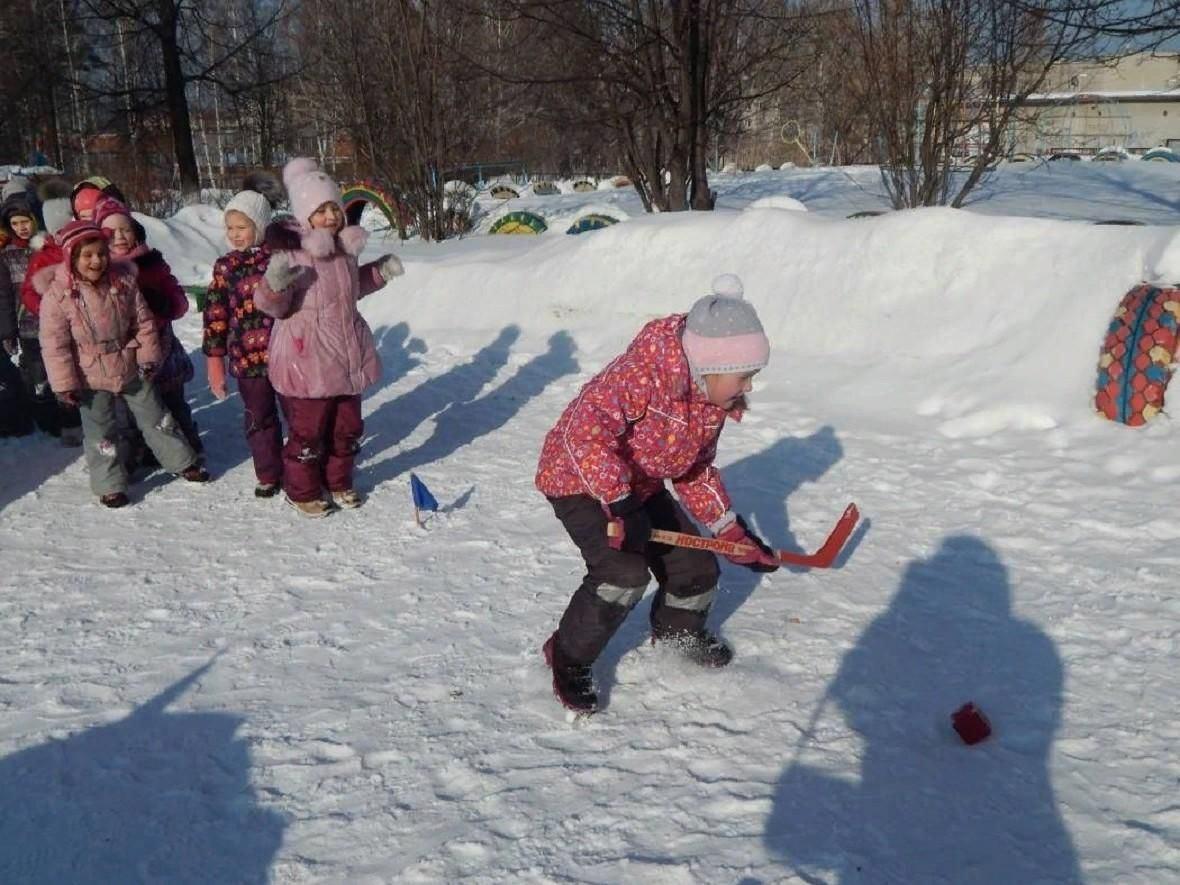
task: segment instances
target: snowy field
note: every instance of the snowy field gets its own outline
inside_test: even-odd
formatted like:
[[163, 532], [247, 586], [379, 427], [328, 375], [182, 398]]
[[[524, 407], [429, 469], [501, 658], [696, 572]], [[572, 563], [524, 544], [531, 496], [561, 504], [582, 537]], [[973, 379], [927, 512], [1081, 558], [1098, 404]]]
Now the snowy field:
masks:
[[[473, 237], [440, 246], [373, 240], [367, 255], [396, 250], [408, 272], [363, 304], [385, 363], [384, 381], [366, 396], [366, 438], [357, 477], [369, 503], [321, 522], [304, 520], [278, 500], [256, 501], [238, 399], [213, 401], [200, 368], [190, 393], [217, 481], [200, 489], [154, 476], [132, 487], [132, 508], [106, 512], [90, 497], [80, 456], [39, 437], [0, 443], [0, 883], [350, 882], [625, 883], [1157, 883], [1180, 881], [1180, 689], [1176, 682], [1180, 610], [1180, 432], [1169, 414], [1135, 430], [1095, 418], [1091, 405], [1099, 343], [1124, 290], [1143, 279], [1180, 282], [1180, 165], [1127, 162], [1004, 167], [963, 212], [941, 208], [847, 221], [847, 214], [885, 206], [873, 170], [802, 170], [717, 177], [719, 212], [646, 217], [630, 191], [487, 202], [482, 227], [511, 208], [565, 220], [614, 207], [625, 222], [580, 236]], [[583, 574], [579, 557], [531, 482], [542, 437], [569, 399], [650, 317], [685, 309], [724, 271], [740, 274], [775, 346], [747, 419], [723, 435], [720, 462], [737, 506], [776, 547], [814, 549], [849, 500], [864, 520], [834, 570], [756, 575], [727, 565], [711, 621], [737, 650], [727, 670], [703, 673], [646, 644], [646, 603], [634, 612], [595, 668], [606, 710], [573, 726], [553, 699], [539, 650]], [[216, 209], [145, 223], [185, 283], [203, 283], [221, 246]], [[950, 712], [971, 699], [992, 719], [994, 737], [968, 749], [950, 729]], [[410, 505], [409, 471], [427, 482], [443, 509], [417, 528]], [[199, 352], [199, 316], [178, 323], [184, 341]], [[1094, 226], [1118, 218], [1150, 226]]]

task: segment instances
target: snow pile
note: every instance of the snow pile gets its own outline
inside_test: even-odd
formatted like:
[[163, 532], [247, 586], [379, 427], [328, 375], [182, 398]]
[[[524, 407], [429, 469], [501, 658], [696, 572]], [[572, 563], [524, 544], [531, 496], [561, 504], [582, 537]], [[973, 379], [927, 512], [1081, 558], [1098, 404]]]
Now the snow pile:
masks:
[[687, 309], [718, 272], [735, 272], [742, 278], [772, 340], [775, 355], [761, 382], [767, 389], [788, 388], [801, 363], [822, 359], [833, 379], [822, 395], [839, 406], [885, 417], [943, 417], [948, 433], [980, 433], [1002, 426], [1045, 428], [1073, 418], [1088, 420], [1099, 342], [1123, 292], [1149, 275], [1173, 232], [1159, 228], [1105, 227], [1047, 220], [991, 217], [948, 209], [916, 210], [862, 220], [836, 221], [807, 214], [754, 208], [749, 211], [643, 217], [586, 235], [468, 249], [445, 262], [416, 266], [411, 257], [397, 297], [366, 302], [367, 317], [376, 325], [392, 325], [413, 316], [416, 331], [454, 326], [451, 314], [437, 308], [445, 292], [480, 292], [479, 300], [464, 303], [464, 320], [476, 328], [490, 327], [507, 315], [538, 336], [568, 329], [585, 350], [618, 348], [648, 317]]

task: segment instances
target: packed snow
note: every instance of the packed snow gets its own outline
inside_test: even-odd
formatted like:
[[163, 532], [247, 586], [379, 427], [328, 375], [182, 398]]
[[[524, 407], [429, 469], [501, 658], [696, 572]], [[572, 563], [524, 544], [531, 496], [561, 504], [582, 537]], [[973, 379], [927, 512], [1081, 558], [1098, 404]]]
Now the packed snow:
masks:
[[[630, 189], [522, 197], [484, 211], [531, 210], [555, 222], [539, 237], [474, 235], [438, 246], [375, 236], [365, 254], [399, 253], [408, 272], [363, 303], [384, 360], [384, 380], [365, 397], [366, 437], [356, 479], [370, 499], [362, 509], [308, 522], [278, 500], [255, 500], [238, 396], [214, 401], [200, 369], [189, 391], [217, 481], [199, 489], [155, 475], [132, 486], [132, 508], [105, 512], [89, 493], [80, 456], [43, 437], [0, 441], [0, 631], [0, 882], [957, 883], [1110, 882], [1152, 884], [1180, 879], [1176, 690], [1179, 432], [1167, 412], [1138, 430], [1098, 419], [1091, 406], [1099, 344], [1123, 292], [1142, 280], [1180, 282], [1180, 164], [1019, 164], [997, 170], [965, 210], [934, 209], [849, 219], [887, 206], [875, 169], [797, 169], [717, 176], [718, 211], [647, 216]], [[582, 576], [582, 561], [531, 481], [542, 438], [569, 398], [652, 317], [687, 309], [721, 271], [740, 274], [774, 344], [770, 366], [757, 378], [753, 412], [723, 433], [719, 462], [738, 509], [778, 548], [814, 550], [849, 500], [858, 503], [863, 521], [834, 569], [758, 575], [727, 565], [711, 622], [736, 649], [731, 667], [705, 673], [646, 643], [646, 603], [634, 612], [595, 667], [604, 712], [572, 725], [552, 696], [540, 649]], [[168, 220], [141, 219], [184, 283], [203, 284], [222, 246], [217, 208], [191, 208]], [[950, 714], [970, 700], [991, 719], [993, 737], [967, 748], [950, 728]], [[416, 526], [407, 485], [414, 470], [443, 506]], [[582, 213], [615, 209], [620, 223], [574, 237], [563, 232]], [[177, 328], [199, 357], [200, 317], [191, 312]]]

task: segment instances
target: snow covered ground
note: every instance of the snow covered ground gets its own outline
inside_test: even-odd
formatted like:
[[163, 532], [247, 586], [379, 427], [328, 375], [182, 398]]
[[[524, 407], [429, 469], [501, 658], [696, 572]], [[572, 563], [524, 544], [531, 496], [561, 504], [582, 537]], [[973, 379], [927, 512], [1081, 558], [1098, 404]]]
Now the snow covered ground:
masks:
[[[1158, 883], [1180, 879], [1177, 689], [1180, 434], [1170, 415], [1133, 430], [1094, 418], [1091, 401], [1099, 342], [1123, 291], [1142, 279], [1180, 280], [1180, 169], [1168, 164], [1069, 164], [1003, 168], [965, 211], [929, 210], [847, 221], [845, 215], [885, 205], [872, 170], [801, 170], [718, 177], [719, 212], [645, 218], [630, 192], [523, 198], [503, 207], [572, 216], [614, 204], [629, 220], [582, 236], [474, 237], [443, 245], [371, 242], [369, 255], [398, 251], [408, 273], [364, 303], [385, 363], [384, 382], [366, 397], [366, 440], [357, 482], [372, 497], [363, 509], [307, 522], [277, 501], [256, 501], [237, 397], [218, 404], [199, 380], [189, 388], [218, 481], [198, 490], [154, 476], [133, 488], [134, 507], [108, 513], [93, 503], [78, 455], [36, 438], [0, 443], [0, 882], [991, 883], [1076, 882]], [[582, 575], [577, 554], [531, 482], [541, 438], [570, 397], [650, 317], [687, 308], [722, 270], [741, 274], [775, 345], [749, 417], [723, 435], [720, 459], [737, 505], [777, 547], [813, 549], [850, 499], [865, 517], [836, 570], [756, 575], [727, 566], [712, 620], [738, 653], [727, 671], [699, 672], [645, 643], [645, 604], [632, 615], [595, 669], [607, 710], [573, 727], [551, 697], [539, 649]], [[202, 283], [220, 247], [216, 210], [190, 210], [147, 227], [186, 283]], [[967, 749], [949, 728], [950, 713], [971, 699], [992, 718], [994, 738]], [[408, 472], [418, 472], [444, 507], [419, 529], [410, 510]], [[774, 195], [799, 199], [809, 212], [747, 206]], [[199, 317], [178, 324], [186, 344], [199, 348]], [[1142, 220], [1156, 227], [1092, 226], [1100, 219]]]

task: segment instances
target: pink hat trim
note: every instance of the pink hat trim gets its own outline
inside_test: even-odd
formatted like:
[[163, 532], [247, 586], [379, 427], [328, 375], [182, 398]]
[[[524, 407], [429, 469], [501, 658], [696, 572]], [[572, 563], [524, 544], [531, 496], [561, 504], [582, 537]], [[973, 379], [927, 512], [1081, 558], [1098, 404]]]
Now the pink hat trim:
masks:
[[765, 367], [769, 359], [769, 343], [765, 333], [759, 332], [723, 337], [706, 337], [698, 335], [686, 329], [682, 337], [683, 348], [693, 369], [700, 374], [719, 374], [751, 371]]

